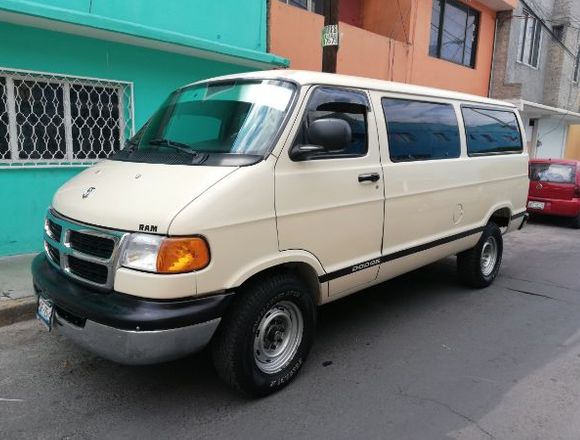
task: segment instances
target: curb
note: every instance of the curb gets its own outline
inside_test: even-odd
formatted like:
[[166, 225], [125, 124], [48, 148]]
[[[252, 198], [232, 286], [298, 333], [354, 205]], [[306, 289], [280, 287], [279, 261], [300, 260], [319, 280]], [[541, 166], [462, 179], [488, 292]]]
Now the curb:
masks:
[[34, 317], [37, 303], [36, 297], [35, 296], [14, 300], [9, 300], [4, 302], [0, 302], [0, 327], [9, 325], [18, 322], [31, 319]]

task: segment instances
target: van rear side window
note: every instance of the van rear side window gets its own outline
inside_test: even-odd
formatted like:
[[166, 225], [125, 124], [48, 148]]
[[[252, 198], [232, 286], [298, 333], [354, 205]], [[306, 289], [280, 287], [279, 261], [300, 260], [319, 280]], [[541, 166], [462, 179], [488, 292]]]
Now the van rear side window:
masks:
[[390, 159], [394, 162], [399, 162], [456, 158], [460, 156], [460, 144], [458, 122], [453, 106], [449, 104], [434, 103], [400, 99], [382, 98], [382, 105], [387, 125]]
[[467, 151], [470, 156], [495, 154], [510, 153], [519, 153], [523, 151], [522, 140], [518, 123], [515, 114], [510, 111], [497, 110], [462, 106], [462, 112], [465, 124], [467, 143]]

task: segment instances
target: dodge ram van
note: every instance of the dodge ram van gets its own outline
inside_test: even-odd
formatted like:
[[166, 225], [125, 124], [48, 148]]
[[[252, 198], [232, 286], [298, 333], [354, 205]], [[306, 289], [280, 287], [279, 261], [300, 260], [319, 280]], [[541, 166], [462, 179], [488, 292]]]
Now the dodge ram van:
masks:
[[77, 175], [57, 190], [46, 216], [43, 251], [32, 263], [34, 287], [39, 298], [37, 315], [44, 324], [100, 356], [125, 364], [149, 364], [180, 358], [210, 345], [217, 373], [234, 388], [252, 395], [267, 395], [293, 381], [306, 359], [315, 335], [317, 307], [448, 256], [457, 256], [458, 276], [465, 284], [479, 289], [491, 285], [501, 266], [503, 246], [502, 235], [525, 226], [528, 185], [528, 162], [521, 119], [512, 104], [474, 96], [416, 86], [346, 76], [296, 71], [270, 71], [221, 77], [187, 85], [172, 93], [145, 125], [117, 153]]

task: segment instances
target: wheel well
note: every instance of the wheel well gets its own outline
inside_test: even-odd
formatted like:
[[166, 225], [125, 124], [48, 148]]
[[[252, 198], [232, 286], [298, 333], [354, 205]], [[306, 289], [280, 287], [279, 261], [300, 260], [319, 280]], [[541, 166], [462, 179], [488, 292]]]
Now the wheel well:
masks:
[[317, 273], [311, 266], [306, 263], [298, 262], [293, 262], [291, 263], [286, 263], [271, 267], [251, 276], [251, 277], [242, 283], [241, 287], [257, 280], [258, 279], [265, 277], [274, 272], [285, 271], [291, 273], [305, 283], [305, 284], [309, 291], [313, 296], [316, 304], [320, 304], [321, 300], [321, 287]]
[[491, 216], [489, 221], [494, 223], [500, 227], [505, 227], [509, 226], [509, 223], [511, 219], [511, 212], [509, 208], [502, 208], [495, 211]]

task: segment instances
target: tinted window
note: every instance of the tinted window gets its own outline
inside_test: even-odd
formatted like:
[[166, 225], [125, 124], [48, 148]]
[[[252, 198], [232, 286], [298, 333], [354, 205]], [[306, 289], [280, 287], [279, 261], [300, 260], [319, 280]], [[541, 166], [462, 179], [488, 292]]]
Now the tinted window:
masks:
[[455, 158], [460, 156], [460, 144], [458, 124], [453, 105], [384, 98], [382, 102], [387, 125], [390, 157], [393, 162]]
[[575, 183], [575, 166], [563, 164], [536, 163], [530, 165], [530, 180], [535, 181], [558, 183]]
[[342, 119], [350, 125], [352, 134], [351, 143], [343, 149], [333, 150], [316, 155], [316, 159], [343, 157], [353, 157], [366, 155], [368, 149], [367, 140], [367, 123], [368, 101], [364, 93], [350, 90], [319, 87], [313, 93], [308, 104], [301, 129], [295, 144], [310, 144], [307, 133], [308, 126], [314, 121], [320, 119], [333, 118]]
[[523, 151], [521, 135], [515, 114], [510, 111], [494, 110], [469, 107], [463, 107], [462, 111], [466, 129], [468, 154], [472, 155], [501, 153], [518, 152]]

